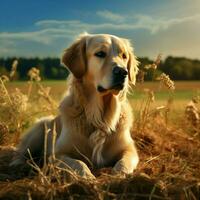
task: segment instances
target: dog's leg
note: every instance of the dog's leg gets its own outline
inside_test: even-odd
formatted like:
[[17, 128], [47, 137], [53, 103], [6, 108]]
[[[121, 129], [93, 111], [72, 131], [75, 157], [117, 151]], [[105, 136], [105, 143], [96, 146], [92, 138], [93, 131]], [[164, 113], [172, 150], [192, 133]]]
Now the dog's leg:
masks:
[[57, 165], [62, 168], [64, 169], [68, 169], [73, 171], [79, 175], [80, 176], [84, 178], [91, 179], [95, 179], [95, 177], [91, 172], [87, 165], [82, 161], [75, 159], [73, 159], [67, 156], [61, 155], [62, 156], [58, 156], [58, 161]]
[[117, 162], [113, 168], [113, 171], [116, 172], [128, 174], [132, 173], [135, 168], [136, 170], [137, 165], [139, 161], [139, 158], [135, 147], [132, 143], [127, 149], [123, 151], [121, 159]]

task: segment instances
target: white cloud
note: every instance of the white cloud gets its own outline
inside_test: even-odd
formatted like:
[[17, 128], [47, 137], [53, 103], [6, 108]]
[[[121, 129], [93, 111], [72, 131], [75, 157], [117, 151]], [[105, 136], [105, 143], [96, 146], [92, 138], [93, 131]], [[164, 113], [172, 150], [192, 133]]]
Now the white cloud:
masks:
[[198, 20], [200, 20], [200, 13], [199, 15], [187, 16], [188, 17], [176, 18], [166, 19], [160, 18], [156, 19], [151, 17], [152, 16], [142, 15], [138, 15], [135, 17], [137, 20], [135, 24], [134, 25], [135, 28], [140, 29], [145, 29], [149, 30], [152, 34], [154, 34], [160, 31], [162, 31], [168, 29], [172, 26], [179, 24], [181, 24], [187, 22], [192, 22]]
[[30, 41], [37, 42], [48, 45], [49, 44], [54, 40], [57, 38], [68, 38], [73, 32], [69, 30], [58, 29], [52, 28], [48, 28], [50, 29], [43, 29], [38, 31], [28, 32], [1, 32], [0, 35], [0, 40], [15, 41]]
[[36, 22], [35, 25], [41, 27], [52, 27], [56, 28], [54, 27], [64, 28], [70, 26], [77, 27], [75, 26], [80, 26], [81, 22], [78, 20], [43, 20]]
[[33, 42], [47, 47], [51, 45], [56, 46], [66, 43], [66, 46], [70, 42], [79, 34], [83, 32], [96, 33], [103, 33], [101, 32], [119, 34], [124, 36], [129, 35], [141, 35], [141, 33], [149, 33], [154, 37], [167, 31], [167, 30], [176, 29], [176, 25], [183, 25], [188, 22], [194, 23], [194, 26], [200, 23], [200, 15], [195, 15], [178, 18], [157, 18], [146, 15], [128, 16], [127, 15], [121, 16], [108, 11], [98, 11], [96, 15], [105, 19], [109, 19], [110, 22], [96, 23], [86, 23], [81, 21], [75, 20], [45, 20], [39, 21], [35, 23], [35, 27], [37, 31], [27, 32], [0, 32], [0, 41], [1, 45], [0, 50], [1, 55], [7, 55], [10, 47], [10, 55], [15, 51], [17, 52], [20, 47], [20, 49], [24, 48], [24, 56], [27, 52], [27, 46], [25, 46], [25, 42]]
[[[122, 30], [126, 31], [133, 30], [138, 30], [143, 29], [148, 30], [151, 34], [155, 34], [160, 31], [162, 31], [168, 29], [172, 26], [179, 24], [196, 20], [200, 20], [200, 15], [196, 15], [179, 18], [173, 18], [169, 19], [161, 18], [157, 18], [146, 15], [126, 16], [119, 16], [114, 14], [114, 13], [107, 11], [98, 11], [97, 14], [100, 15], [99, 12], [103, 16], [104, 12], [109, 14], [111, 20], [112, 17], [113, 21], [114, 22], [98, 23], [99, 24], [86, 23], [76, 20], [65, 20], [60, 21], [56, 20], [45, 20], [37, 22], [36, 25], [42, 27], [56, 28], [60, 30], [71, 30], [72, 35], [73, 34], [78, 32], [88, 31], [88, 32], [92, 31], [93, 32], [103, 30]], [[123, 19], [123, 23], [122, 21], [115, 22], [117, 21], [113, 19], [117, 19], [118, 18]], [[107, 15], [105, 14], [104, 17], [107, 18]]]
[[100, 17], [110, 21], [117, 22], [123, 22], [125, 18], [124, 16], [111, 12], [107, 10], [102, 10], [104, 11], [97, 11], [97, 16], [101, 16]]

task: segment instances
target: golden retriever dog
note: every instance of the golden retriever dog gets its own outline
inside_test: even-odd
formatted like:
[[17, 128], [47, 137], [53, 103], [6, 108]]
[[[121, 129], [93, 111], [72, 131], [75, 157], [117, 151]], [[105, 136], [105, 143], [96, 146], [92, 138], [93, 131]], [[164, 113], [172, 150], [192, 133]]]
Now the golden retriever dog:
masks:
[[47, 147], [47, 156], [52, 155], [52, 132], [54, 124], [57, 134], [55, 145], [55, 156], [80, 175], [84, 177], [93, 177], [90, 169], [90, 163], [96, 168], [100, 168], [109, 166], [113, 166], [113, 172], [127, 173], [132, 173], [137, 166], [139, 160], [135, 145], [130, 132], [133, 122], [132, 111], [127, 99], [127, 94], [130, 84], [135, 84], [137, 71], [138, 62], [134, 54], [132, 46], [128, 40], [111, 35], [105, 34], [85, 34], [80, 36], [70, 47], [65, 50], [61, 59], [62, 63], [66, 66], [71, 73], [68, 83], [68, 90], [59, 107], [59, 115], [54, 118], [44, 118], [31, 129], [22, 140], [18, 148], [18, 154], [12, 162], [10, 166], [15, 166], [24, 162], [28, 156], [27, 149], [29, 149], [33, 157], [42, 157], [44, 154], [44, 147], [45, 127], [49, 128]]

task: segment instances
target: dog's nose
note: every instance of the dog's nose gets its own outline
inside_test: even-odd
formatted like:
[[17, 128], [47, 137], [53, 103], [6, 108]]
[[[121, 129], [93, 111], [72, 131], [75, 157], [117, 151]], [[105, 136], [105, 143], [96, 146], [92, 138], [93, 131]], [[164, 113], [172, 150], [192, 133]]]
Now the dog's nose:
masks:
[[127, 69], [126, 71], [124, 68], [117, 66], [116, 65], [113, 69], [113, 74], [116, 75], [120, 76], [124, 76], [128, 75]]

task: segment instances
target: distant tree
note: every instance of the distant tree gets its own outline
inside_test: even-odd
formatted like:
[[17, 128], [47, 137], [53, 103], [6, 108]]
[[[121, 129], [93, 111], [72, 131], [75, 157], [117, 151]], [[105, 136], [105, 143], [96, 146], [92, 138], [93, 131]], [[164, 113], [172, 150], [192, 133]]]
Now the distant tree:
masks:
[[[28, 80], [27, 74], [29, 70], [33, 67], [40, 69], [41, 77], [44, 79], [59, 79], [61, 80], [67, 77], [69, 72], [60, 64], [60, 58], [24, 58], [22, 57], [18, 58], [12, 57], [14, 58], [0, 58], [0, 74], [7, 74], [11, 69], [13, 61], [16, 59], [18, 60], [17, 76], [21, 80]], [[183, 57], [175, 57], [169, 56], [163, 61], [159, 65], [157, 70], [145, 70], [145, 66], [153, 63], [153, 61], [146, 57], [138, 58], [140, 63], [139, 68], [147, 73], [144, 80], [152, 80], [152, 78], [163, 72], [167, 74], [174, 80], [200, 80], [200, 60], [194, 60]]]
[[200, 61], [196, 60], [194, 60], [193, 63], [194, 67], [193, 65], [193, 79], [196, 80], [200, 80]]
[[152, 80], [153, 74], [153, 70], [147, 70], [149, 71], [145, 70], [145, 66], [153, 63], [153, 61], [146, 57], [142, 57], [144, 58], [138, 58], [139, 63], [140, 61], [139, 68], [139, 69], [145, 71], [145, 80]]
[[177, 80], [199, 80], [200, 74], [199, 76], [200, 68], [200, 61], [196, 60], [194, 60], [182, 57], [175, 57], [169, 56], [171, 57], [167, 57], [165, 61], [161, 66], [161, 70], [167, 74], [169, 74], [172, 79]]

